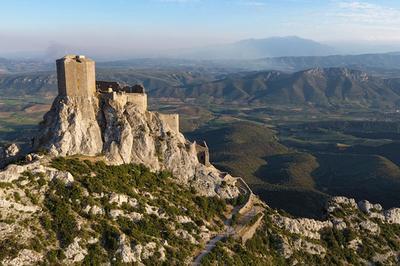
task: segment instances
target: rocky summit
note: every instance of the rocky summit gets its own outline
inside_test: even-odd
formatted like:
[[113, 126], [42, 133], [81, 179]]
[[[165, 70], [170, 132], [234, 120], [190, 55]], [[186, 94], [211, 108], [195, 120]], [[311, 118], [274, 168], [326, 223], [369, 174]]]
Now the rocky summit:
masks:
[[323, 221], [293, 217], [281, 211], [273, 209], [259, 199], [242, 179], [220, 171], [210, 163], [207, 143], [189, 142], [179, 131], [179, 115], [154, 112], [147, 110], [147, 94], [141, 85], [132, 86], [111, 81], [95, 81], [95, 62], [83, 56], [69, 55], [57, 60], [58, 94], [50, 111], [46, 114], [30, 151], [12, 144], [0, 149], [1, 168], [0, 178], [0, 265], [194, 265], [352, 265], [395, 265], [400, 263], [400, 208], [385, 210], [378, 204], [341, 197], [332, 197], [325, 209], [326, 217]]
[[[66, 156], [77, 155], [101, 157], [109, 164], [123, 164], [132, 163], [145, 165], [154, 171], [165, 170], [170, 171], [183, 182], [190, 183], [202, 193], [209, 195], [221, 194], [225, 197], [234, 197], [238, 195], [238, 191], [235, 185], [235, 179], [219, 171], [211, 165], [199, 162], [197, 149], [199, 145], [189, 142], [179, 131], [179, 117], [174, 114], [163, 114], [147, 110], [147, 97], [142, 86], [136, 87], [136, 91], [129, 87], [123, 87], [116, 83], [110, 82], [94, 82], [94, 62], [86, 58], [82, 59], [72, 56], [67, 56], [58, 61], [59, 95], [54, 101], [51, 110], [45, 115], [44, 120], [40, 127], [40, 132], [34, 141], [34, 150], [46, 151], [53, 156]], [[226, 185], [223, 190], [220, 185], [223, 180]], [[92, 72], [84, 72], [91, 68]]]

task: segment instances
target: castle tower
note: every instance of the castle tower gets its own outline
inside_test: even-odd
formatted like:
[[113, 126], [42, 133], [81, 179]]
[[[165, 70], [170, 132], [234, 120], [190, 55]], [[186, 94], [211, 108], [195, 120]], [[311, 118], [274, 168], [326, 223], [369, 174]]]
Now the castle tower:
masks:
[[80, 97], [90, 97], [96, 94], [95, 67], [95, 62], [92, 60], [81, 55], [68, 55], [56, 61], [57, 66], [57, 70], [58, 84], [59, 95], [63, 96]]

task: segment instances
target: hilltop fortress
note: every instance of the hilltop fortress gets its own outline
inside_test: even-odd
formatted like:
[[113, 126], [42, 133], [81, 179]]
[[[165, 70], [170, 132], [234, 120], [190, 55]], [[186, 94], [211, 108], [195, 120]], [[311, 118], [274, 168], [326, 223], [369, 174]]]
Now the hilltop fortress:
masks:
[[[74, 97], [87, 97], [98, 96], [106, 100], [110, 100], [121, 107], [125, 106], [128, 103], [133, 103], [140, 111], [147, 111], [147, 95], [143, 86], [139, 85], [129, 86], [125, 86], [118, 82], [106, 81], [97, 81], [95, 77], [95, 61], [82, 55], [67, 55], [56, 61], [58, 82], [58, 90], [59, 96]], [[179, 132], [179, 114], [160, 114], [160, 119], [164, 121], [174, 132]]]
[[33, 144], [35, 150], [45, 150], [56, 156], [82, 155], [87, 156], [102, 156], [111, 164], [134, 163], [142, 163], [154, 170], [169, 169], [177, 176], [192, 177], [199, 171], [205, 167], [214, 171], [209, 159], [209, 151], [206, 143], [199, 144], [187, 140], [180, 132], [178, 114], [166, 114], [148, 111], [147, 95], [142, 85], [130, 86], [116, 81], [96, 81], [94, 61], [82, 55], [69, 55], [57, 60], [58, 96], [54, 101], [51, 109], [45, 116], [40, 126], [40, 131]]

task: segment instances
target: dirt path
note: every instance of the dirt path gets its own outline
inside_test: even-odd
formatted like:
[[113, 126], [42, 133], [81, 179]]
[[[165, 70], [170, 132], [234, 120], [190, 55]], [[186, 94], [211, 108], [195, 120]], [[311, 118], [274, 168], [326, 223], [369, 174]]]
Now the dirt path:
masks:
[[[226, 228], [225, 233], [219, 234], [214, 237], [209, 241], [201, 252], [195, 259], [192, 263], [193, 266], [201, 265], [201, 260], [213, 250], [218, 242], [228, 237], [237, 233], [235, 229], [231, 226], [232, 222], [232, 217], [239, 214], [253, 199], [253, 193], [244, 181], [240, 180], [245, 185], [240, 187], [247, 192], [249, 196], [246, 203], [240, 206], [235, 207], [231, 213], [229, 218], [224, 221]], [[257, 215], [253, 213], [257, 210], [252, 210], [255, 208], [251, 208], [250, 210], [245, 212], [244, 215], [247, 218], [244, 220], [249, 220], [255, 215]]]
[[201, 265], [201, 261], [205, 255], [206, 256], [208, 254], [215, 248], [216, 244], [227, 236], [226, 233], [225, 234], [221, 234], [216, 236], [207, 243], [205, 247], [202, 251], [196, 258], [192, 263], [193, 266]]

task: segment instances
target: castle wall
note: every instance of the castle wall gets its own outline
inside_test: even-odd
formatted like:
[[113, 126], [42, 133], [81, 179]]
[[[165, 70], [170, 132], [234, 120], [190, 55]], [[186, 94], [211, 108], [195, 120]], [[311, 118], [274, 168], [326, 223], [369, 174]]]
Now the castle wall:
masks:
[[143, 93], [135, 93], [115, 92], [115, 91], [111, 93], [103, 93], [103, 97], [108, 97], [110, 98], [116, 103], [122, 107], [126, 105], [128, 103], [132, 103], [136, 105], [139, 110], [146, 111], [147, 109], [147, 94]]
[[127, 102], [133, 103], [134, 104], [140, 109], [144, 111], [147, 110], [147, 94], [145, 93], [126, 93], [127, 97]]
[[74, 97], [78, 96], [83, 97], [90, 97], [96, 94], [95, 67], [95, 62], [92, 60], [82, 56], [68, 55], [56, 61], [57, 66], [58, 86], [59, 91], [59, 95], [64, 96], [70, 96]]
[[97, 79], [96, 84], [96, 90], [99, 92], [108, 92], [109, 88], [113, 89], [111, 90], [114, 91], [119, 91], [121, 86], [118, 82], [108, 81], [98, 81]]
[[159, 116], [161, 120], [167, 124], [170, 128], [172, 130], [177, 133], [179, 132], [179, 114], [161, 114], [160, 112]]

